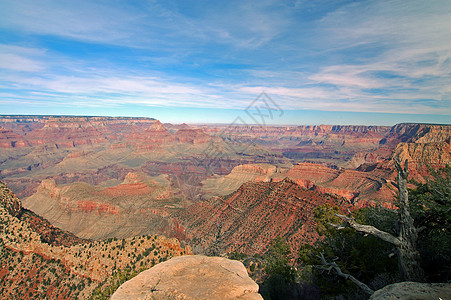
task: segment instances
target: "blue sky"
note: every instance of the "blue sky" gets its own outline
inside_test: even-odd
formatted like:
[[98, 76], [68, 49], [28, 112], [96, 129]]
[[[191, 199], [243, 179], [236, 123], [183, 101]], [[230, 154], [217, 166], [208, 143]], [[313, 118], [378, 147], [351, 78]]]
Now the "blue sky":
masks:
[[379, 124], [390, 125], [400, 122], [424, 122], [451, 123], [451, 1], [382, 0], [378, 1], [86, 1], [0, 1], [0, 114], [59, 114], [145, 116], [158, 118], [165, 122], [231, 122], [238, 117], [252, 123], [244, 111], [264, 91], [282, 112], [266, 123], [285, 124]]

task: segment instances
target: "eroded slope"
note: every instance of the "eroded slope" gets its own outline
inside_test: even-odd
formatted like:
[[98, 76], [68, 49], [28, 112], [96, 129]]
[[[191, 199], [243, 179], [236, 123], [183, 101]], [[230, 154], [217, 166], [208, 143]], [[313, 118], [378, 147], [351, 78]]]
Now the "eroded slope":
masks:
[[4, 184], [0, 182], [0, 249], [1, 260], [0, 273], [0, 294], [2, 298], [9, 299], [74, 299], [78, 298], [86, 299], [97, 289], [101, 291], [108, 291], [109, 286], [113, 288], [121, 283], [124, 278], [142, 269], [146, 269], [170, 257], [190, 253], [190, 249], [182, 246], [177, 240], [158, 236], [143, 236], [120, 240], [114, 239], [97, 242], [79, 239], [68, 233], [55, 228], [39, 217], [21, 208], [20, 202]]

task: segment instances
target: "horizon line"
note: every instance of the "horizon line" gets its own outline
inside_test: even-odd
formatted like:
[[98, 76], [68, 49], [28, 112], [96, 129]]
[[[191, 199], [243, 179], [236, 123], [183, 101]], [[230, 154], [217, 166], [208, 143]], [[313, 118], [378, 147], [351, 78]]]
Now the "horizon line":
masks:
[[307, 126], [354, 126], [377, 127], [391, 127], [402, 124], [434, 125], [437, 126], [451, 126], [451, 123], [442, 123], [420, 122], [400, 122], [393, 125], [378, 125], [374, 124], [370, 125], [358, 124], [343, 124], [333, 123], [299, 124], [285, 124], [281, 123], [263, 124], [254, 123], [244, 124], [234, 124], [230, 122], [182, 122], [178, 123], [172, 122], [164, 122], [157, 118], [153, 117], [136, 116], [114, 115], [83, 115], [61, 114], [1, 114], [0, 112], [0, 117], [36, 117], [40, 118], [45, 117], [65, 117], [94, 118], [113, 118], [136, 119], [146, 119], [159, 121], [163, 124], [180, 125], [185, 124], [189, 125], [208, 126], [242, 126], [277, 127], [283, 127], [288, 126], [292, 127]]

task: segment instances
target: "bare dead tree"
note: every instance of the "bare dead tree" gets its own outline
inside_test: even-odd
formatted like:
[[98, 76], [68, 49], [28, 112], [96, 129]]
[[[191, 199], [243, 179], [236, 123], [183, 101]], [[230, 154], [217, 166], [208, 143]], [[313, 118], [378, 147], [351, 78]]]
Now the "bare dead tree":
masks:
[[322, 252], [321, 255], [317, 256], [320, 260], [322, 264], [323, 265], [315, 266], [315, 267], [321, 270], [328, 271], [330, 272], [333, 268], [337, 273], [337, 274], [347, 280], [351, 281], [359, 287], [366, 293], [369, 295], [371, 295], [375, 292], [365, 284], [357, 279], [353, 276], [349, 274], [343, 273], [340, 267], [334, 262], [327, 262]]
[[406, 159], [404, 170], [399, 163], [395, 159], [395, 165], [398, 171], [399, 199], [400, 200], [398, 212], [400, 223], [399, 235], [398, 237], [401, 242], [400, 246], [397, 247], [399, 268], [401, 273], [402, 280], [419, 281], [423, 280], [423, 272], [420, 266], [420, 255], [417, 249], [418, 230], [414, 225], [414, 221], [410, 214], [410, 210], [409, 203], [407, 186], [408, 168], [408, 164]]
[[423, 272], [419, 264], [420, 256], [416, 246], [418, 237], [418, 230], [414, 225], [414, 221], [410, 214], [407, 185], [408, 171], [408, 166], [407, 159], [403, 169], [399, 162], [395, 160], [395, 165], [398, 171], [399, 206], [398, 212], [400, 227], [398, 237], [391, 234], [380, 230], [373, 226], [359, 224], [352, 218], [347, 216], [336, 214], [345, 221], [342, 225], [330, 224], [338, 229], [342, 229], [346, 227], [351, 227], [360, 232], [372, 235], [382, 240], [392, 244], [396, 247], [401, 280], [406, 281], [422, 281], [423, 277]]

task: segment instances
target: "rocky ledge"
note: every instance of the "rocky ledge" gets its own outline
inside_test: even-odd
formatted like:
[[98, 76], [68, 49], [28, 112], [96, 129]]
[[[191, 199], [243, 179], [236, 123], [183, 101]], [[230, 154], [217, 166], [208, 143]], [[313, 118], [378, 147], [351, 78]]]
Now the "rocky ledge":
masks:
[[375, 292], [370, 298], [370, 300], [395, 300], [399, 299], [404, 300], [412, 300], [419, 299], [428, 300], [451, 299], [451, 283], [429, 283], [407, 282], [402, 282], [389, 285]]
[[111, 298], [112, 300], [127, 299], [241, 299], [248, 300], [259, 299], [263, 299], [258, 292], [258, 285], [249, 277], [245, 268], [241, 262], [219, 257], [196, 256], [185, 256], [169, 259], [171, 260], [159, 264], [141, 273], [132, 279], [121, 285]]

